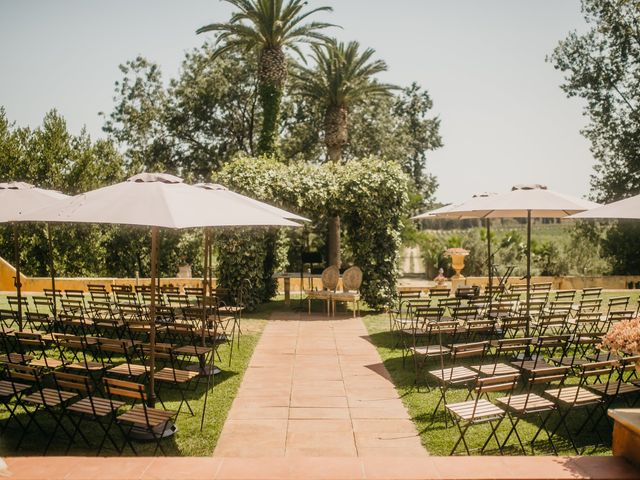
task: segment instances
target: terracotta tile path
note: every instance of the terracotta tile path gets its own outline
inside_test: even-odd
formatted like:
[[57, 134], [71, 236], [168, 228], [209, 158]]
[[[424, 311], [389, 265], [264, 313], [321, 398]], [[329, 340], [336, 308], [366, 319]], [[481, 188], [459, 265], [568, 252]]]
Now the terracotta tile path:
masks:
[[215, 457], [377, 457], [382, 456], [423, 457], [427, 455], [414, 426], [388, 375], [375, 348], [368, 340], [366, 328], [360, 318], [329, 320], [324, 317], [280, 313], [266, 327], [254, 353], [215, 450]]

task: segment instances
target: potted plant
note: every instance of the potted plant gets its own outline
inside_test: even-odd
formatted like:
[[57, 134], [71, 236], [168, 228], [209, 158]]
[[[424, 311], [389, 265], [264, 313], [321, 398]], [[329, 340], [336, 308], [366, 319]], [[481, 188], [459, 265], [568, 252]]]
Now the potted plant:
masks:
[[[603, 338], [603, 346], [615, 352], [626, 354], [636, 355], [640, 354], [640, 318], [621, 321], [615, 324]], [[640, 371], [640, 365], [636, 364], [636, 369]]]

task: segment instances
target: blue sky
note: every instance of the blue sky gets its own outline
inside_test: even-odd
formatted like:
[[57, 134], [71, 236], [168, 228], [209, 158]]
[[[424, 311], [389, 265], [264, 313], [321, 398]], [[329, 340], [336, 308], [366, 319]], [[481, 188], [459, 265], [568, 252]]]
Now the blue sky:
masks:
[[[344, 27], [333, 34], [344, 40], [355, 40], [374, 49], [391, 67], [382, 80], [405, 86], [415, 80], [432, 94], [435, 113], [441, 118], [444, 147], [430, 155], [428, 168], [439, 177], [438, 199], [445, 202], [462, 200], [479, 191], [503, 191], [518, 183], [543, 183], [554, 189], [579, 196], [588, 194], [593, 161], [588, 144], [578, 132], [585, 124], [580, 100], [566, 98], [559, 86], [563, 77], [544, 59], [570, 30], [585, 30], [578, 0], [395, 0], [309, 0], [310, 6], [333, 5], [334, 14], [321, 16]], [[78, 131], [85, 125], [93, 137], [102, 136], [100, 111], [111, 111], [114, 83], [120, 76], [117, 65], [140, 54], [160, 64], [166, 80], [178, 74], [184, 52], [201, 44], [204, 38], [193, 33], [200, 25], [229, 18], [230, 8], [220, 0], [19, 0], [0, 0], [0, 105], [5, 105], [9, 118], [21, 125], [38, 126], [45, 112], [55, 107], [66, 117], [72, 131]]]

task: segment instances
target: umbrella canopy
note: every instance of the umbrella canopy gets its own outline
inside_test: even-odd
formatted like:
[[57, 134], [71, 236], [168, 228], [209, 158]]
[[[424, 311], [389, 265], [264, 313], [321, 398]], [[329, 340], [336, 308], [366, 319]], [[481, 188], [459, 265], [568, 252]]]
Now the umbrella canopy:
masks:
[[[0, 183], [0, 223], [14, 223], [14, 265], [16, 270], [16, 278], [15, 283], [18, 300], [18, 329], [22, 329], [22, 300], [20, 276], [20, 263], [19, 252], [20, 252], [18, 227], [15, 223], [24, 220], [25, 214], [36, 209], [62, 201], [69, 197], [59, 192], [38, 188], [30, 184], [22, 182], [10, 182], [8, 183]], [[55, 318], [55, 284], [52, 280], [52, 287], [54, 292], [53, 303], [53, 313]], [[50, 235], [48, 235], [49, 245], [51, 247]], [[51, 255], [51, 268], [53, 264], [53, 259]]]
[[135, 225], [177, 229], [203, 227], [264, 226], [300, 226], [298, 224], [245, 201], [231, 196], [224, 197], [224, 202], [214, 203], [209, 191], [186, 184], [179, 178], [169, 174], [143, 173], [132, 177], [124, 182], [102, 188], [72, 197], [49, 208], [40, 209], [24, 215], [23, 220], [59, 223], [90, 223]]
[[516, 185], [509, 192], [495, 195], [489, 194], [475, 197], [465, 202], [440, 213], [435, 217], [454, 218], [460, 219], [469, 218], [527, 218], [527, 292], [526, 297], [527, 317], [530, 317], [531, 250], [531, 218], [561, 218], [598, 207], [596, 203], [549, 190], [544, 185], [535, 185]]
[[618, 201], [570, 216], [571, 219], [623, 219], [636, 220], [640, 219], [640, 194], [629, 198]]
[[597, 207], [600, 204], [553, 191], [542, 185], [518, 185], [513, 187], [511, 191], [501, 194], [477, 196], [438, 215], [449, 218], [525, 218], [529, 216], [533, 218], [560, 218]]
[[441, 215], [449, 212], [453, 209], [456, 208], [457, 204], [449, 204], [423, 213], [415, 216], [411, 217], [412, 220], [423, 220], [432, 219], [436, 218]]
[[264, 209], [266, 211], [286, 219], [296, 221], [310, 222], [311, 220], [305, 217], [289, 212], [285, 210], [240, 194], [228, 189], [222, 185], [207, 183], [200, 183], [193, 186], [205, 189], [213, 195], [214, 199], [213, 201], [218, 198], [222, 201], [245, 202], [250, 205]]
[[176, 229], [205, 227], [270, 226], [287, 226], [296, 227], [300, 225], [266, 210], [241, 198], [228, 195], [218, 195], [218, 201], [212, 201], [211, 190], [187, 185], [179, 177], [158, 173], [143, 173], [130, 177], [127, 181], [88, 192], [62, 201], [53, 207], [40, 209], [23, 216], [25, 221], [138, 225], [152, 227], [151, 268], [151, 292], [149, 309], [151, 322], [149, 341], [150, 345], [149, 404], [153, 407], [155, 399], [155, 313], [158, 243], [158, 228]]
[[24, 214], [69, 197], [59, 192], [38, 188], [30, 184], [22, 182], [11, 182], [9, 183], [0, 183], [0, 223], [17, 222], [24, 220]]

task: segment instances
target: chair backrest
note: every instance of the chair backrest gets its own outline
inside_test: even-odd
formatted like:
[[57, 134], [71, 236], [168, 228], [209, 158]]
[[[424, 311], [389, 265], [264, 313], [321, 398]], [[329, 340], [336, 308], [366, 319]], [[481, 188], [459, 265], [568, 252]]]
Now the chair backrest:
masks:
[[552, 282], [536, 282], [538, 283], [533, 283], [532, 287], [533, 291], [550, 291], [552, 286]]
[[541, 368], [537, 368], [530, 371], [528, 383], [532, 386], [534, 385], [547, 384], [555, 382], [559, 382], [563, 384], [572, 367], [566, 366], [559, 366], [561, 367]]
[[417, 325], [423, 325], [428, 322], [439, 322], [444, 314], [444, 308], [440, 307], [418, 306], [412, 309], [413, 317]]
[[530, 348], [532, 342], [532, 338], [513, 338], [509, 339], [500, 339], [496, 341], [496, 358], [503, 354], [508, 354], [510, 355], [519, 353], [524, 352]]
[[477, 306], [471, 305], [465, 306], [457, 306], [452, 309], [452, 317], [457, 320], [467, 321], [470, 320], [476, 320], [479, 314], [479, 310]]
[[53, 373], [53, 377], [58, 390], [61, 390], [77, 392], [88, 396], [93, 390], [88, 377], [82, 375], [65, 373], [63, 372], [55, 371]]
[[529, 323], [528, 317], [524, 316], [514, 316], [510, 317], [502, 317], [500, 320], [501, 327], [503, 332], [505, 336], [510, 336], [514, 337], [517, 336], [518, 332], [525, 332]]
[[332, 265], [324, 269], [321, 275], [321, 279], [322, 285], [323, 290], [328, 290], [335, 291], [337, 287], [339, 281], [340, 275], [339, 270], [337, 266]]
[[112, 293], [116, 293], [120, 292], [124, 293], [125, 292], [132, 293], [134, 288], [130, 285], [115, 285], [115, 284], [111, 286], [111, 289]]
[[70, 298], [84, 300], [84, 292], [83, 290], [73, 289], [66, 289], [64, 292], [66, 298]]
[[555, 292], [555, 296], [554, 300], [557, 301], [569, 301], [573, 302], [577, 293], [576, 290], [558, 290]]
[[68, 314], [79, 313], [81, 314], [84, 310], [84, 301], [76, 298], [62, 298], [61, 301], [62, 310]]
[[93, 301], [98, 301], [107, 302], [111, 301], [111, 298], [109, 293], [105, 291], [90, 291], [90, 296]]
[[554, 314], [561, 314], [568, 315], [571, 311], [573, 307], [573, 301], [569, 300], [555, 300], [549, 303], [549, 313]]
[[578, 312], [588, 312], [592, 313], [595, 312], [599, 312], [602, 304], [602, 298], [584, 298], [579, 301], [578, 307]]
[[162, 286], [161, 287], [161, 292], [167, 294], [179, 294], [181, 289], [177, 286], [168, 285], [164, 285]]
[[437, 288], [433, 288], [429, 289], [429, 297], [433, 298], [438, 297], [449, 297], [450, 295], [451, 290], [447, 288], [441, 288], [435, 287]]
[[607, 317], [607, 323], [612, 324], [624, 320], [631, 320], [635, 316], [635, 312], [632, 310], [618, 310], [614, 311], [610, 311]]
[[23, 312], [28, 311], [29, 307], [29, 302], [27, 297], [22, 296], [19, 298], [16, 296], [7, 296], [7, 300], [9, 305], [12, 310], [17, 312], [18, 308], [18, 305], [21, 305]]
[[513, 391], [517, 384], [520, 374], [518, 373], [512, 373], [514, 374], [498, 375], [487, 377], [479, 377], [476, 381], [476, 385], [475, 389], [478, 399], [484, 394], [495, 392], [500, 392]]
[[115, 293], [116, 299], [119, 304], [138, 304], [138, 298], [136, 294], [130, 291], [116, 291]]
[[144, 385], [132, 382], [106, 377], [103, 378], [106, 393], [110, 397], [116, 396], [133, 400], [134, 402], [139, 401], [144, 405], [144, 402], [146, 402], [147, 396]]
[[451, 349], [451, 357], [453, 361], [460, 359], [474, 357], [484, 357], [488, 349], [489, 345], [489, 341], [484, 341], [480, 342], [477, 342], [453, 345]]
[[626, 310], [629, 304], [630, 300], [630, 296], [622, 296], [618, 297], [613, 297], [609, 299], [608, 304], [608, 311], [611, 312], [615, 310], [617, 311], [622, 310], [622, 311]]
[[591, 288], [584, 288], [582, 291], [582, 299], [592, 298], [600, 298], [600, 297], [602, 293], [602, 287], [593, 287]]
[[89, 292], [92, 293], [100, 293], [102, 292], [107, 293], [106, 286], [101, 284], [88, 284], [87, 287]]
[[32, 298], [36, 312], [41, 313], [51, 313], [53, 304], [52, 299], [46, 296], [33, 296]]
[[201, 287], [184, 287], [184, 291], [185, 295], [192, 296], [200, 295], [201, 297], [204, 293], [204, 289]]
[[363, 275], [362, 270], [356, 266], [352, 266], [346, 270], [343, 274], [342, 279], [343, 289], [345, 292], [354, 291], [359, 291], [360, 287], [362, 283]]
[[13, 363], [7, 363], [5, 366], [5, 372], [9, 380], [13, 382], [23, 382], [25, 381], [34, 384], [39, 384], [40, 380], [40, 374], [38, 368], [32, 366]]
[[510, 284], [509, 289], [510, 292], [519, 293], [526, 292], [527, 288], [527, 287], [526, 283], [518, 283], [516, 284]]

